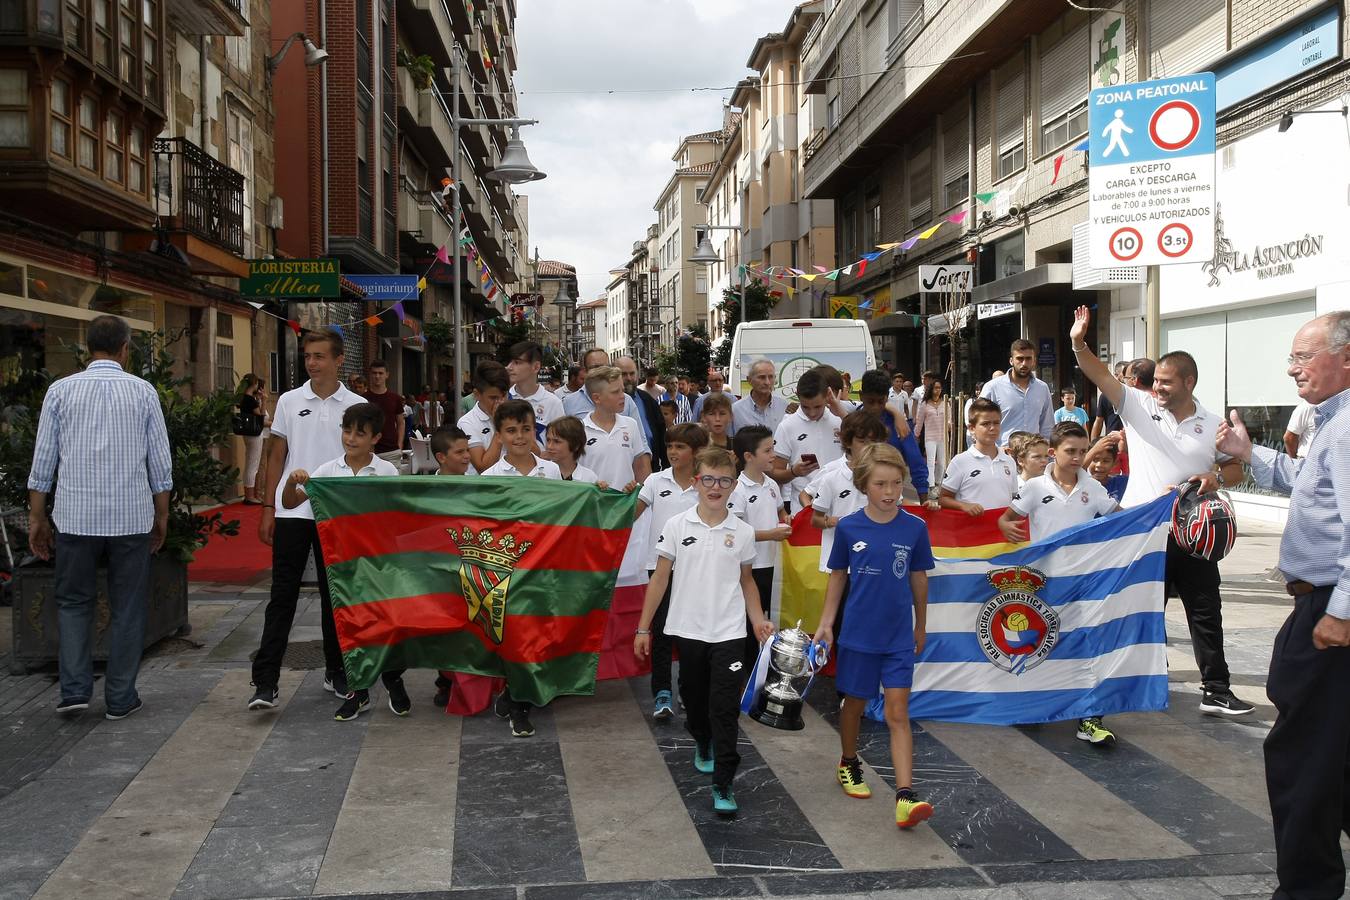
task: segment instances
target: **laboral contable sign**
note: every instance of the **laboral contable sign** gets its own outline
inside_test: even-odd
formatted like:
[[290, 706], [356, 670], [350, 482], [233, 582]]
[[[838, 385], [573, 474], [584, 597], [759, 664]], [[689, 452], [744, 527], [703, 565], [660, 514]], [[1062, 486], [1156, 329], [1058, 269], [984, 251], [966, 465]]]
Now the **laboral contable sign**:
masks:
[[1092, 90], [1090, 100], [1090, 265], [1095, 268], [1186, 263], [1208, 259], [1214, 252], [1215, 176], [1215, 76], [1209, 72]]
[[972, 287], [973, 275], [973, 267], [966, 265], [921, 265], [919, 269], [920, 293], [969, 293]]

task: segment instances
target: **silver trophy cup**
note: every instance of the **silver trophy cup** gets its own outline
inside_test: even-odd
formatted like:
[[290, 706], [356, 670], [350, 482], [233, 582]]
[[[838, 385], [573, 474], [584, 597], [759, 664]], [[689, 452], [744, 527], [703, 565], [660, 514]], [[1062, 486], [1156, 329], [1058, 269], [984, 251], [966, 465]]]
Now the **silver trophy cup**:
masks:
[[811, 662], [812, 642], [810, 635], [801, 630], [799, 621], [796, 626], [773, 634], [769, 657], [769, 668], [763, 688], [750, 713], [752, 718], [768, 726], [785, 730], [801, 730], [804, 726], [802, 716], [803, 696], [813, 673]]

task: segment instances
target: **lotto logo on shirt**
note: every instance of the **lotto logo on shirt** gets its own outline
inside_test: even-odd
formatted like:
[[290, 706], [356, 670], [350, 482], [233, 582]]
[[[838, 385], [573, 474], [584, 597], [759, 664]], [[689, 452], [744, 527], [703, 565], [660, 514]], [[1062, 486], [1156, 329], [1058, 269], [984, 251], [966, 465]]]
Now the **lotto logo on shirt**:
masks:
[[298, 417], [303, 417], [307, 416], [311, 414], [312, 410], [308, 409], [303, 409], [298, 412]]
[[587, 446], [591, 446], [596, 445], [597, 439], [593, 437], [586, 441]]
[[864, 541], [858, 541], [852, 545], [851, 550], [856, 553], [859, 553], [867, 549], [868, 544]]

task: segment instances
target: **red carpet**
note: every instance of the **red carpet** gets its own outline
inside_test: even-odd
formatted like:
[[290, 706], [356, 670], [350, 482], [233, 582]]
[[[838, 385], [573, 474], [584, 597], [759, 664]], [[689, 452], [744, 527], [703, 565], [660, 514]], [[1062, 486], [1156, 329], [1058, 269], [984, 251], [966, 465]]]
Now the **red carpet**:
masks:
[[251, 584], [271, 569], [271, 548], [260, 541], [257, 533], [263, 507], [239, 502], [207, 510], [205, 514], [221, 512], [226, 520], [239, 520], [239, 534], [233, 537], [214, 535], [204, 547], [198, 550], [188, 570], [190, 581], [217, 582], [233, 584]]

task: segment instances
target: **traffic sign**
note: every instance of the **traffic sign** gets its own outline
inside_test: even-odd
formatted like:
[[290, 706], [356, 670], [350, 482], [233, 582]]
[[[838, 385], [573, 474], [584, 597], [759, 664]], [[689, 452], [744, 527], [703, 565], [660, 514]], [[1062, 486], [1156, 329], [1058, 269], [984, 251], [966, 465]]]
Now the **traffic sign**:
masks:
[[1208, 259], [1214, 253], [1216, 112], [1215, 76], [1208, 72], [1092, 90], [1089, 103], [1089, 264], [1094, 268], [1192, 263]]

